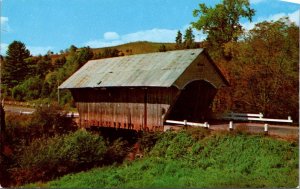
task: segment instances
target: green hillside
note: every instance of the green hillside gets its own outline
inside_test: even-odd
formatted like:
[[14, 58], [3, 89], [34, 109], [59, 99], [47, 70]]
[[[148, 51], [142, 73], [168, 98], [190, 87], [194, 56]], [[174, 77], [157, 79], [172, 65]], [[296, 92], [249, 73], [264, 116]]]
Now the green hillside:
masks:
[[289, 142], [271, 138], [260, 135], [251, 135], [240, 133], [225, 133], [215, 132], [211, 133], [206, 130], [200, 129], [189, 131], [182, 131], [178, 133], [167, 132], [160, 135], [159, 139], [153, 148], [140, 159], [133, 161], [128, 161], [119, 166], [113, 166], [98, 168], [85, 172], [67, 175], [57, 180], [41, 184], [27, 185], [27, 187], [73, 188], [162, 188], [209, 188], [224, 187], [228, 188], [261, 187], [275, 188], [282, 187], [297, 187], [299, 180], [298, 159], [299, 147], [298, 142]]
[[104, 51], [104, 49], [110, 48], [114, 48], [120, 51], [125, 55], [136, 54], [141, 54], [145, 53], [158, 52], [159, 48], [163, 45], [165, 45], [168, 51], [169, 50], [174, 50], [175, 48], [175, 43], [159, 43], [144, 41], [139, 41], [137, 42], [133, 42], [120, 45], [116, 46], [99, 48], [94, 48], [93, 51], [95, 53], [103, 53]]

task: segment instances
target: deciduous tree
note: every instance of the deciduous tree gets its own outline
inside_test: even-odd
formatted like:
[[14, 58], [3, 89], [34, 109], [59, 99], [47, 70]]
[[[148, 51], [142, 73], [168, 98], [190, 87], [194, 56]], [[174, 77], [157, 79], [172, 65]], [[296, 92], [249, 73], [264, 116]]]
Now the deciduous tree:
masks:
[[228, 92], [232, 99], [232, 106], [229, 108], [234, 111], [253, 112], [263, 112], [265, 116], [287, 118], [288, 114], [296, 119], [298, 116], [299, 95], [298, 97], [299, 85], [298, 65], [299, 55], [299, 28], [295, 25], [290, 23], [286, 17], [277, 21], [266, 22], [266, 21], [256, 24], [256, 26], [246, 34], [243, 40], [236, 42], [230, 46], [233, 58], [228, 65], [224, 64], [229, 72], [231, 87]]
[[218, 4], [214, 7], [208, 7], [203, 3], [199, 5], [199, 9], [195, 9], [193, 13], [194, 17], [199, 17], [198, 21], [192, 22], [192, 26], [197, 29], [202, 31], [204, 34], [208, 34], [207, 36], [207, 40], [209, 47], [214, 49], [222, 47], [225, 44], [231, 41], [237, 41], [238, 37], [242, 34], [243, 30], [239, 20], [242, 18], [246, 18], [250, 21], [252, 21], [252, 17], [254, 16], [255, 10], [250, 8], [250, 4], [248, 0], [223, 0], [222, 4]]

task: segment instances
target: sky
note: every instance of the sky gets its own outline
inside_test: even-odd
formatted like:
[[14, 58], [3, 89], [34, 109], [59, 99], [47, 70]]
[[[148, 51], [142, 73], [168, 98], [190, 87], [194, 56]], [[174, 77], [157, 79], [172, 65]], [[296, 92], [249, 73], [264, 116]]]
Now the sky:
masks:
[[[112, 46], [125, 43], [137, 41], [168, 42], [174, 42], [178, 29], [183, 33], [190, 25], [190, 23], [197, 20], [192, 14], [193, 10], [198, 8], [198, 3], [204, 3], [208, 6], [213, 6], [221, 2], [221, 0], [0, 0], [1, 8], [1, 54], [5, 55], [8, 45], [15, 40], [23, 42], [30, 51], [32, 55], [45, 54], [50, 50], [57, 53], [68, 48], [72, 45], [79, 47], [88, 46], [94, 48]], [[276, 20], [284, 16], [289, 16], [292, 21], [299, 25], [299, 13], [300, 5], [280, 0], [250, 0], [251, 6], [256, 12], [252, 23], [244, 19], [240, 21], [244, 27], [249, 30], [257, 23], [266, 20]], [[202, 40], [206, 37], [199, 31], [194, 31], [197, 42]], [[285, 0], [288, 1], [300, 1], [296, 0]]]

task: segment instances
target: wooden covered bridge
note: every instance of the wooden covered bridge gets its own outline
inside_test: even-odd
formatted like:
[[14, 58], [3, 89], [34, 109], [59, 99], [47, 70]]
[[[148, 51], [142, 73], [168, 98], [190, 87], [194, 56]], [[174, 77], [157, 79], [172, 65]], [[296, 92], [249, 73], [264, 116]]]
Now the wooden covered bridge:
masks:
[[227, 81], [214, 63], [204, 49], [191, 49], [135, 55], [95, 60], [89, 61], [81, 68], [63, 83], [59, 87], [59, 89], [69, 89], [72, 94], [79, 112], [80, 124], [81, 127], [99, 126], [131, 129], [138, 130], [163, 130], [164, 124], [166, 119], [176, 120], [201, 121], [206, 118], [206, 113], [216, 93], [218, 88], [228, 85]]

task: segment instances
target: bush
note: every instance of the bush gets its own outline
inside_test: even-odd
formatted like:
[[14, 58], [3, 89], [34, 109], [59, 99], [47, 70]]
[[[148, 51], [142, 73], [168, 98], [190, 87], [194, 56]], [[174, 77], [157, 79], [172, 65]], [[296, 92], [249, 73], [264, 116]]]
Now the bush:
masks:
[[50, 107], [46, 106], [38, 107], [36, 111], [35, 111], [33, 115], [32, 122], [30, 123], [30, 127], [37, 132], [44, 136], [48, 136], [52, 134], [65, 134], [76, 129], [76, 125], [75, 124], [71, 118], [66, 117], [66, 111], [61, 106], [54, 104], [53, 104], [49, 106]]
[[129, 145], [127, 141], [122, 139], [123, 138], [119, 138], [117, 139], [110, 143], [112, 144], [108, 144], [109, 146], [106, 153], [105, 158], [105, 163], [109, 165], [110, 164], [118, 163], [122, 163], [124, 159], [130, 151], [130, 149]]
[[146, 153], [150, 152], [155, 145], [158, 140], [160, 139], [162, 134], [157, 132], [144, 132], [143, 131], [142, 136], [140, 136], [138, 141], [140, 145], [141, 150], [145, 153]]
[[12, 93], [13, 97], [17, 100], [31, 100], [36, 99], [40, 97], [40, 93], [42, 88], [41, 79], [39, 76], [33, 76], [35, 77], [31, 77], [24, 81], [23, 82], [12, 89]]
[[90, 134], [89, 132], [80, 130], [73, 133], [62, 136], [58, 136], [46, 139], [38, 139], [34, 141], [17, 154], [16, 160], [19, 167], [11, 170], [12, 175], [15, 179], [17, 184], [42, 180], [43, 181], [51, 179], [57, 176], [60, 176], [69, 172], [84, 170], [103, 163], [105, 153], [107, 148], [106, 147], [103, 138], [97, 135]]
[[12, 113], [6, 113], [5, 117], [6, 125], [6, 135], [11, 145], [18, 145], [22, 143], [26, 143], [27, 144], [34, 139], [50, 136], [66, 134], [77, 129], [76, 123], [72, 119], [65, 116], [66, 112], [63, 108], [57, 105], [53, 104], [49, 106], [37, 107], [37, 108], [33, 115], [23, 115]]

